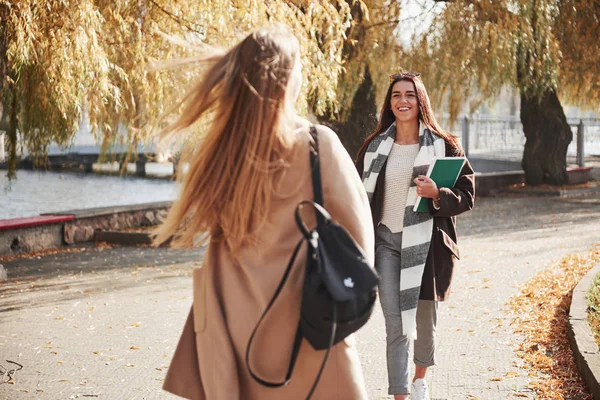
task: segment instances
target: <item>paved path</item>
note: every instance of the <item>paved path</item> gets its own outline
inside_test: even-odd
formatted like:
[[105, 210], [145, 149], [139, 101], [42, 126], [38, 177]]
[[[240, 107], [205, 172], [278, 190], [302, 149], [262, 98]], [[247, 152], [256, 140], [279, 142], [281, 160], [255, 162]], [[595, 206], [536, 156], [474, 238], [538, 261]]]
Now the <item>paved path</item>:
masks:
[[[176, 398], [161, 391], [160, 387], [191, 302], [191, 269], [199, 264], [201, 253], [186, 253], [143, 248], [106, 250], [49, 257], [6, 264], [9, 275], [19, 279], [0, 285], [0, 365], [9, 366], [4, 360], [14, 360], [25, 367], [16, 374], [16, 384], [0, 384], [0, 399], [69, 399], [73, 398], [124, 399], [172, 399]], [[440, 306], [438, 364], [428, 373], [433, 399], [483, 399], [535, 398], [527, 388], [527, 371], [521, 368], [513, 350], [519, 338], [513, 334], [509, 325], [511, 316], [503, 310], [506, 303], [530, 277], [567, 253], [586, 253], [594, 243], [600, 243], [600, 196], [575, 199], [505, 198], [480, 198], [475, 210], [459, 219], [460, 246], [463, 257], [456, 273], [451, 299]], [[372, 321], [358, 334], [358, 343], [368, 387], [370, 399], [387, 399], [383, 318], [378, 307]], [[516, 373], [516, 377], [507, 376], [508, 371]]]

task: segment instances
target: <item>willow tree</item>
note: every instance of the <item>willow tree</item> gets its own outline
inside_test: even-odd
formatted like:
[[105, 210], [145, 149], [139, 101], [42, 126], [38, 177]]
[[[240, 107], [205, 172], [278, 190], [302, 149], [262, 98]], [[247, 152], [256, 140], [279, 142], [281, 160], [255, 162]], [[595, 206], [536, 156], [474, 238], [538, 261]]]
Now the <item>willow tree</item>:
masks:
[[463, 103], [477, 93], [473, 106], [496, 96], [506, 85], [518, 88], [521, 98], [521, 119], [526, 140], [522, 162], [527, 183], [535, 185], [544, 183], [555, 184], [566, 184], [566, 153], [573, 136], [559, 98], [568, 99], [570, 103], [585, 107], [598, 106], [600, 69], [600, 55], [597, 42], [599, 33], [600, 5], [595, 0], [456, 0], [446, 3], [442, 11], [435, 16], [431, 27], [424, 35], [414, 38], [412, 47], [405, 53], [405, 63], [421, 70], [426, 76], [428, 87], [437, 101], [447, 100], [451, 117], [456, 118]]
[[255, 28], [273, 21], [284, 22], [291, 26], [300, 42], [306, 79], [300, 107], [319, 115], [339, 112], [339, 103], [336, 98], [339, 78], [343, 70], [343, 48], [352, 17], [350, 3], [343, 0], [313, 1], [181, 0], [0, 0], [0, 129], [8, 132], [9, 176], [15, 172], [19, 143], [35, 157], [43, 157], [52, 141], [67, 147], [78, 130], [83, 113], [87, 109], [93, 133], [107, 148], [115, 142], [134, 146], [145, 141], [160, 124], [172, 105], [184, 95], [186, 85], [201, 72], [201, 66], [192, 64], [177, 70], [159, 67], [170, 60], [193, 57], [195, 43], [229, 46]]
[[17, 160], [17, 132], [21, 133], [19, 142], [34, 154], [43, 154], [52, 140], [66, 146], [78, 126], [82, 103], [86, 92], [93, 92], [103, 101], [114, 102], [118, 95], [109, 79], [110, 70], [114, 68], [108, 61], [96, 34], [102, 24], [102, 17], [94, 12], [94, 6], [91, 1], [82, 0], [77, 2], [28, 0], [10, 1], [2, 0], [0, 4], [0, 121], [0, 130], [6, 131], [9, 162], [9, 176], [13, 176]]
[[354, 156], [365, 138], [375, 127], [378, 116], [377, 104], [381, 104], [387, 88], [389, 73], [397, 70], [399, 63], [397, 40], [397, 31], [399, 27], [402, 2], [398, 1], [364, 0], [365, 1], [346, 0], [351, 10], [351, 23], [347, 30], [342, 53], [343, 70], [336, 88], [337, 109], [321, 114], [321, 121], [333, 127], [350, 154]]

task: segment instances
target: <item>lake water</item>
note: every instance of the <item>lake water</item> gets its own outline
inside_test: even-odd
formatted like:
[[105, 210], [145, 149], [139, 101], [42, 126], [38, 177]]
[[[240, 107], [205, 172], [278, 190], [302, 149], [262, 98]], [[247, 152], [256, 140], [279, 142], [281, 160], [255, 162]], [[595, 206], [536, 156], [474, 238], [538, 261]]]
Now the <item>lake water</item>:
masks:
[[172, 200], [176, 198], [180, 184], [167, 179], [152, 179], [103, 175], [90, 173], [46, 172], [23, 170], [17, 171], [17, 179], [9, 182], [6, 176], [6, 170], [0, 170], [0, 219], [5, 219], [34, 216], [44, 213], [61, 212], [78, 209], [147, 203]]

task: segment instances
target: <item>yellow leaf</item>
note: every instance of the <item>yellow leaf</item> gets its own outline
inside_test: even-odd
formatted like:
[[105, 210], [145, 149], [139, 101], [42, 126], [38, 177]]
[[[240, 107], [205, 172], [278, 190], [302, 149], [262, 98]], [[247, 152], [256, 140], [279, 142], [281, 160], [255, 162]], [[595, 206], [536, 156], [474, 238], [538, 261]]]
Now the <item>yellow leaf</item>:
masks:
[[131, 346], [130, 349], [135, 350], [140, 350], [140, 347], [136, 346]]
[[502, 378], [493, 378], [489, 380], [492, 381], [494, 382], [495, 381], [502, 381]]
[[510, 377], [518, 377], [519, 375], [518, 373], [511, 371], [512, 372], [507, 372], [505, 376]]

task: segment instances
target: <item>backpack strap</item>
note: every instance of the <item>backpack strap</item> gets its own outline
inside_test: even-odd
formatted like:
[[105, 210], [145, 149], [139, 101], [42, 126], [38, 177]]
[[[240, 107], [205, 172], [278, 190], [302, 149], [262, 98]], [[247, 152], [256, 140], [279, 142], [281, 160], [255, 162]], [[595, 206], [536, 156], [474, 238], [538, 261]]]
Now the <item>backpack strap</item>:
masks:
[[297, 257], [300, 247], [305, 239], [303, 237], [299, 242], [295, 249], [282, 278], [273, 296], [259, 320], [252, 333], [249, 340], [246, 351], [246, 365], [251, 377], [264, 386], [275, 388], [285, 386], [290, 382], [293, 371], [301, 343], [302, 336], [299, 324], [296, 335], [292, 349], [290, 361], [286, 375], [283, 381], [277, 382], [272, 382], [264, 380], [256, 375], [253, 371], [249, 363], [251, 345], [259, 327], [281, 292]]
[[[312, 174], [313, 198], [314, 202], [321, 206], [324, 206], [324, 200], [321, 175], [319, 151], [318, 133], [315, 126], [311, 124], [309, 131], [313, 140], [310, 143], [310, 162]], [[320, 225], [324, 224], [325, 220], [319, 212], [316, 212], [316, 216], [317, 224]]]
[[310, 158], [312, 173], [313, 193], [314, 201], [318, 204], [323, 206], [324, 204], [321, 175], [320, 165], [319, 150], [318, 136], [316, 128], [313, 124], [309, 130], [311, 136], [313, 140], [310, 144]]
[[[249, 340], [246, 351], [246, 365], [251, 377], [263, 386], [275, 388], [285, 386], [290, 382], [303, 338], [300, 321], [297, 328], [296, 334], [292, 348], [288, 370], [283, 381], [273, 382], [262, 379], [255, 374], [250, 365], [250, 355], [251, 345], [258, 330], [261, 324], [281, 292], [288, 278], [297, 256], [303, 241], [307, 240], [310, 251], [309, 255], [315, 251], [309, 240], [309, 236], [305, 232], [306, 226], [299, 217], [299, 207], [306, 202], [301, 202], [296, 211], [296, 221], [304, 236], [299, 242], [292, 255], [281, 280], [274, 294], [254, 329]], [[322, 207], [314, 206], [318, 225], [324, 224], [330, 217], [328, 213], [322, 208], [324, 201], [321, 180], [319, 152], [318, 145], [318, 135], [315, 126], [312, 124], [309, 131], [313, 140], [310, 144], [310, 162], [312, 174], [313, 192], [314, 202]], [[314, 382], [305, 400], [310, 400], [315, 391], [324, 369], [332, 348], [337, 328], [337, 308], [334, 304], [333, 311], [333, 319], [334, 323], [331, 332], [329, 344], [320, 368]], [[324, 214], [318, 211], [324, 210]]]

